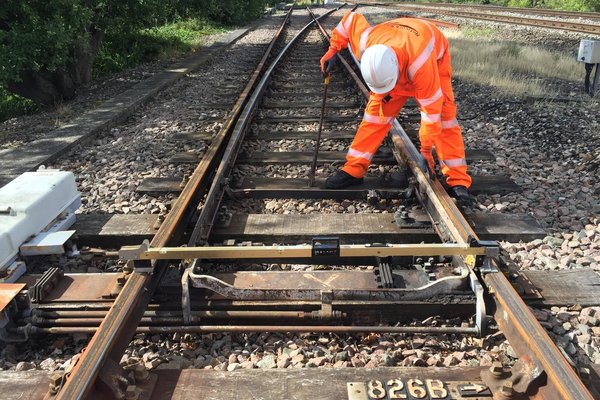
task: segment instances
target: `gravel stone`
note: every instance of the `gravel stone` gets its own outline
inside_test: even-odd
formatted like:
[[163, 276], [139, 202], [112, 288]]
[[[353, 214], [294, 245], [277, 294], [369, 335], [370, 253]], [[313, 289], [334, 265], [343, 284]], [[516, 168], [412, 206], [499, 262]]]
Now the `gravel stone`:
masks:
[[257, 363], [257, 367], [263, 369], [268, 369], [274, 368], [278, 367], [275, 361], [275, 357], [271, 355], [268, 355], [263, 358], [259, 361]]
[[39, 364], [39, 368], [43, 370], [52, 371], [56, 370], [57, 368], [57, 364], [55, 360], [51, 358], [47, 358]]

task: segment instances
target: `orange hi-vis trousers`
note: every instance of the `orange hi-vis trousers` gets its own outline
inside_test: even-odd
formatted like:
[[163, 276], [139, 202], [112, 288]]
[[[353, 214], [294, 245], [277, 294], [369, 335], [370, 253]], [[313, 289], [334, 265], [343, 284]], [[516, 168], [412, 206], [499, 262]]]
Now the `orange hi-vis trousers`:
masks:
[[[441, 118], [442, 129], [439, 135], [429, 135], [422, 122], [419, 134], [421, 143], [421, 151], [433, 171], [434, 161], [430, 151], [435, 148], [442, 172], [447, 177], [446, 181], [449, 186], [456, 186], [461, 185], [469, 188], [472, 181], [467, 172], [467, 167], [465, 161], [465, 153], [461, 129], [456, 118], [456, 106], [450, 76], [440, 76], [440, 84], [443, 95]], [[394, 96], [387, 102], [383, 102], [378, 98], [371, 97], [365, 109], [364, 116], [348, 152], [345, 165], [342, 169], [349, 174], [357, 178], [364, 176], [372, 159], [392, 125], [393, 121], [408, 99], [408, 96]]]

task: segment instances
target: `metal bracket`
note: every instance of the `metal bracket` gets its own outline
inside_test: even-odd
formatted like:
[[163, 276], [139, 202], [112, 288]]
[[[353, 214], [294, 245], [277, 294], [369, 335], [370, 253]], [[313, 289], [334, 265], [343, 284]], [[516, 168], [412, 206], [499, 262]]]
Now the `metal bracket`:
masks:
[[141, 255], [149, 251], [150, 248], [148, 240], [144, 240], [140, 245], [136, 246], [132, 245], [133, 246], [124, 246], [119, 249], [119, 258], [125, 260], [139, 260]]
[[61, 269], [56, 267], [52, 267], [46, 271], [36, 283], [28, 290], [30, 298], [33, 303], [38, 303], [44, 300], [45, 296], [49, 293], [52, 288], [64, 275], [64, 271]]
[[189, 286], [190, 286], [190, 280], [189, 276], [194, 267], [196, 262], [194, 261], [189, 267], [185, 269], [183, 273], [181, 278], [182, 292], [181, 303], [182, 301], [182, 310], [184, 322], [185, 325], [191, 325], [192, 321], [191, 310], [191, 302]]
[[333, 291], [329, 290], [321, 290], [321, 318], [331, 319], [333, 315], [333, 308], [332, 304], [333, 300]]
[[429, 223], [422, 222], [417, 220], [411, 216], [410, 212], [405, 209], [405, 206], [399, 206], [398, 210], [394, 214], [394, 220], [397, 226], [401, 228], [417, 228], [429, 226]]
[[232, 220], [233, 214], [226, 206], [221, 206], [221, 207], [216, 217], [214, 226], [217, 228], [226, 228], [230, 226]]
[[545, 383], [546, 375], [542, 366], [536, 359], [530, 359], [525, 362], [520, 358], [509, 370], [505, 370], [500, 363], [494, 363], [490, 369], [481, 372], [482, 381], [487, 385], [494, 394], [494, 398], [509, 399], [522, 399], [529, 398], [528, 393], [537, 393], [537, 388]]
[[486, 313], [486, 307], [484, 297], [484, 291], [482, 286], [474, 272], [470, 271], [469, 274], [469, 279], [471, 288], [476, 297], [476, 307], [475, 322], [479, 332], [479, 337], [483, 337], [487, 332], [487, 327], [488, 317]]
[[376, 260], [376, 267], [375, 272], [377, 276], [377, 280], [380, 287], [385, 289], [394, 287], [394, 283], [393, 276], [391, 269], [391, 257], [381, 258], [377, 257]]
[[339, 237], [335, 237], [317, 236], [312, 239], [312, 251], [311, 256], [315, 258], [340, 257], [340, 241]]
[[140, 273], [152, 273], [153, 271], [152, 262], [149, 260], [134, 260], [133, 263], [135, 272]]
[[378, 203], [380, 201], [381, 197], [380, 193], [377, 191], [372, 189], [367, 191], [366, 199], [369, 204], [374, 205]]
[[470, 247], [477, 248], [485, 248], [485, 255], [481, 256], [481, 255], [476, 256], [475, 261], [475, 268], [483, 274], [493, 273], [497, 273], [499, 271], [492, 265], [491, 260], [494, 259], [498, 259], [500, 254], [500, 250], [499, 245], [497, 241], [481, 240], [474, 239], [472, 236], [468, 236], [468, 242]]
[[493, 266], [492, 261], [491, 263], [492, 258], [485, 256], [482, 261], [481, 265], [479, 267], [479, 272], [484, 275], [487, 274], [492, 273], [496, 273], [500, 272]]

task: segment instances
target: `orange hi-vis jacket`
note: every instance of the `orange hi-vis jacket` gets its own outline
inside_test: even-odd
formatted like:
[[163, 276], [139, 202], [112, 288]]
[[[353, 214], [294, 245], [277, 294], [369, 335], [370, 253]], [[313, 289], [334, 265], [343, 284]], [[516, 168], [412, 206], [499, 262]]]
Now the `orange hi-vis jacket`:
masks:
[[451, 81], [452, 72], [448, 42], [442, 32], [429, 22], [414, 18], [399, 18], [371, 27], [365, 17], [356, 12], [348, 12], [332, 32], [329, 52], [338, 52], [348, 47], [359, 62], [367, 47], [377, 44], [383, 44], [394, 50], [398, 59], [399, 73], [396, 85], [385, 100], [386, 95], [371, 94], [364, 116], [347, 156], [347, 161], [343, 170], [355, 177], [362, 177], [366, 172], [373, 156], [391, 127], [393, 120], [409, 97], [414, 97], [419, 105], [421, 113], [421, 127], [419, 133], [422, 154], [433, 169], [432, 149], [435, 147], [440, 164], [449, 186], [463, 185], [468, 188], [471, 184], [471, 179], [467, 173], [462, 134], [456, 118], [456, 109]]

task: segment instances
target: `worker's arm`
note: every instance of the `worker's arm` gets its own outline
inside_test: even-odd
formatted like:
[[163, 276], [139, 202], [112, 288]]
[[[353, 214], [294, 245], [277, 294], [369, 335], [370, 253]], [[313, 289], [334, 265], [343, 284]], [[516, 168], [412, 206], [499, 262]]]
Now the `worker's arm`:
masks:
[[355, 19], [356, 12], [348, 12], [342, 19], [337, 26], [333, 30], [330, 39], [330, 45], [328, 50], [320, 61], [322, 72], [325, 72], [326, 67], [325, 63], [331, 59], [340, 51], [347, 48], [349, 40], [349, 31], [351, 27], [352, 20]]
[[452, 74], [451, 57], [450, 53], [449, 44], [445, 36], [441, 35], [439, 39], [441, 44], [441, 51], [437, 55], [437, 64], [440, 77], [441, 76], [451, 76]]

